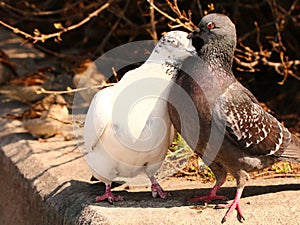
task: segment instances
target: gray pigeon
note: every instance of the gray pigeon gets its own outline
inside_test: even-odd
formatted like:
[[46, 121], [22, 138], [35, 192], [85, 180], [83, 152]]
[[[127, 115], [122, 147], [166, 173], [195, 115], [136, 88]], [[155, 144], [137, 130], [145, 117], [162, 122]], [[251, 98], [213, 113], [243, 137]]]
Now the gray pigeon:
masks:
[[[235, 26], [227, 16], [220, 14], [208, 14], [202, 18], [198, 28], [187, 37], [192, 39], [193, 46], [197, 49], [198, 56], [190, 57], [186, 59], [169, 93], [169, 100], [168, 107], [171, 120], [174, 126], [181, 134], [186, 141], [202, 158], [216, 176], [216, 183], [208, 195], [190, 199], [190, 201], [204, 201], [208, 202], [218, 199], [226, 200], [225, 196], [218, 196], [217, 192], [225, 181], [229, 171], [237, 181], [237, 188], [236, 195], [232, 203], [228, 204], [217, 205], [217, 208], [229, 208], [221, 222], [224, 223], [233, 210], [237, 210], [239, 222], [245, 221], [239, 202], [244, 188], [249, 178], [248, 172], [259, 170], [273, 164], [275, 162], [281, 160], [300, 162], [300, 143], [299, 138], [292, 134], [275, 118], [264, 110], [251, 92], [241, 85], [236, 79], [232, 71], [232, 65], [236, 41], [236, 33]], [[187, 93], [188, 97], [184, 96], [183, 92]]]

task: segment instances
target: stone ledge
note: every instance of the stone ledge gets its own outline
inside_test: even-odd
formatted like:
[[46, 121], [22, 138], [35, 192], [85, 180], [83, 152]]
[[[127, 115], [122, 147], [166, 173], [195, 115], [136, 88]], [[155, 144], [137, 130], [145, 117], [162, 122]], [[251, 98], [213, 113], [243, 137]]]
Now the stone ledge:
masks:
[[[39, 224], [114, 224], [166, 224], [218, 224], [226, 211], [213, 209], [213, 205], [205, 206], [187, 203], [186, 198], [207, 193], [212, 184], [205, 184], [195, 181], [190, 181], [180, 178], [170, 178], [161, 182], [162, 186], [171, 192], [172, 196], [168, 200], [152, 199], [149, 185], [139, 186], [131, 186], [124, 184], [113, 189], [124, 196], [127, 201], [115, 203], [113, 206], [106, 202], [96, 203], [94, 201], [96, 195], [104, 191], [104, 185], [99, 183], [93, 184], [89, 182], [90, 173], [76, 148], [76, 141], [64, 142], [60, 136], [50, 139], [44, 144], [32, 139], [28, 134], [22, 132], [22, 128], [18, 126], [13, 132], [12, 127], [7, 128], [8, 123], [2, 121], [1, 125], [8, 133], [0, 137], [1, 145], [0, 156], [1, 164], [0, 185], [0, 212], [1, 224], [5, 225], [14, 224], [26, 225]], [[296, 224], [300, 220], [299, 207], [300, 193], [300, 179], [274, 179], [272, 180], [252, 180], [245, 189], [244, 196], [241, 201], [247, 224]], [[227, 182], [220, 192], [233, 199], [235, 190], [235, 182]], [[228, 224], [240, 224], [233, 215], [228, 219]]]

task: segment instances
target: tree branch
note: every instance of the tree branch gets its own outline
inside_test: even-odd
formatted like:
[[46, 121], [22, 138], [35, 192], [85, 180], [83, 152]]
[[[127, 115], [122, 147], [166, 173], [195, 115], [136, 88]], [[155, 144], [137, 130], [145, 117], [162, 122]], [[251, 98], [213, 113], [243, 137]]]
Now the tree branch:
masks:
[[63, 26], [59, 23], [53, 25], [58, 29], [62, 29], [60, 31], [55, 33], [49, 34], [44, 34], [40, 33], [36, 28], [33, 35], [29, 34], [4, 22], [0, 20], [0, 24], [5, 27], [13, 31], [14, 33], [23, 35], [26, 39], [33, 40], [33, 43], [39, 42], [39, 41], [43, 42], [48, 39], [55, 38], [59, 41], [61, 40], [61, 36], [62, 34], [75, 29], [83, 25], [99, 14], [102, 11], [109, 7], [110, 3], [111, 2], [108, 2], [104, 4], [99, 8], [90, 14], [84, 19], [78, 23], [73, 25], [66, 28], [62, 27]]

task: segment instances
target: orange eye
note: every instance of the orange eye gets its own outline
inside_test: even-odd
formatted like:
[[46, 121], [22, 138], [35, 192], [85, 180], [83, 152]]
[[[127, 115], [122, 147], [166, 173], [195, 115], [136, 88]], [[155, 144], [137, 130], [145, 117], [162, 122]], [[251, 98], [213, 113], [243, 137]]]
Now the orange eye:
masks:
[[210, 29], [211, 29], [215, 28], [215, 24], [212, 22], [210, 22], [207, 24], [207, 28]]

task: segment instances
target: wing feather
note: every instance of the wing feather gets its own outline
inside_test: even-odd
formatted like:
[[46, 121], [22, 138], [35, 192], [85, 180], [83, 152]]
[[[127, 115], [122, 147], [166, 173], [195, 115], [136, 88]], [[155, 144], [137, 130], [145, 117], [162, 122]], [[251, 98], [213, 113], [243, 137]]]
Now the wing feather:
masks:
[[112, 104], [112, 88], [114, 87], [108, 87], [98, 92], [94, 97], [91, 103], [87, 114], [86, 117], [84, 128], [84, 137], [86, 149], [88, 152], [93, 150], [93, 147], [96, 145], [104, 131], [111, 118]]
[[225, 129], [226, 136], [238, 145], [242, 146], [244, 150], [253, 155], [273, 155], [271, 154], [279, 155], [286, 147], [289, 143], [291, 139], [291, 136], [288, 130], [274, 117], [265, 111], [263, 109], [250, 91], [243, 87], [240, 83], [236, 82], [229, 86], [226, 91], [217, 100], [215, 106], [213, 109], [214, 118], [217, 124], [221, 129]]

